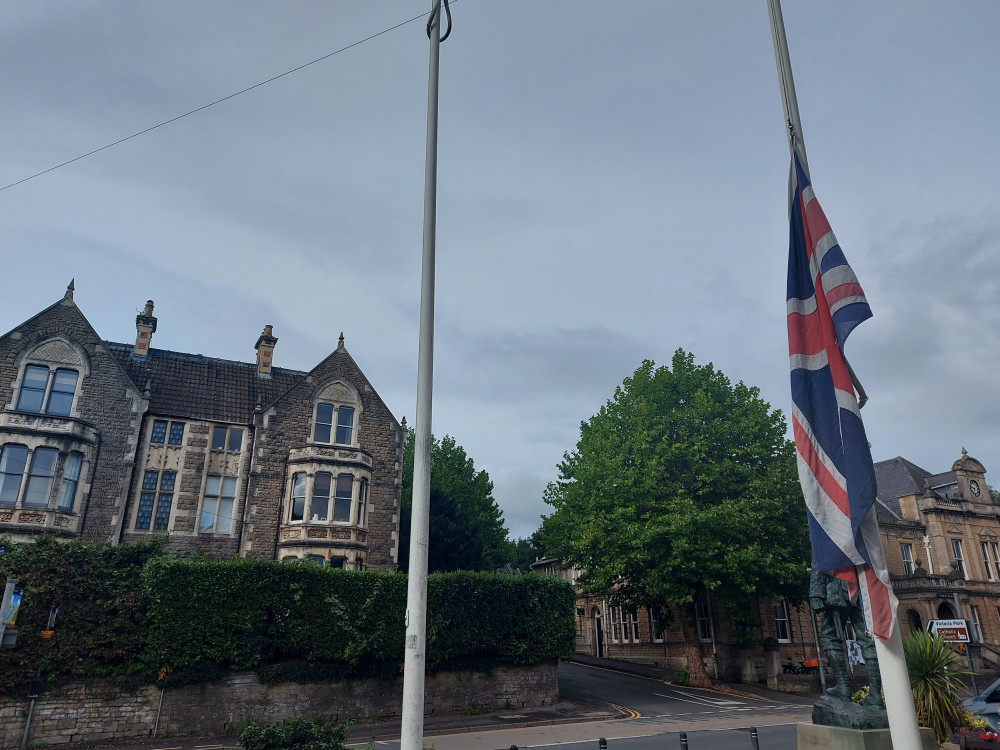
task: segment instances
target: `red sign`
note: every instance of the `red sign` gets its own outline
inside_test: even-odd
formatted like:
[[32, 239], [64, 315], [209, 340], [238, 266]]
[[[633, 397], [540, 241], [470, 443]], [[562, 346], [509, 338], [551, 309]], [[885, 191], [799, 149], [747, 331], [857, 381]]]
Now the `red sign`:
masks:
[[945, 620], [942, 619], [938, 620], [929, 620], [927, 628], [929, 632], [937, 636], [941, 641], [960, 643], [968, 643], [971, 641], [969, 631], [968, 622], [963, 619], [953, 619]]

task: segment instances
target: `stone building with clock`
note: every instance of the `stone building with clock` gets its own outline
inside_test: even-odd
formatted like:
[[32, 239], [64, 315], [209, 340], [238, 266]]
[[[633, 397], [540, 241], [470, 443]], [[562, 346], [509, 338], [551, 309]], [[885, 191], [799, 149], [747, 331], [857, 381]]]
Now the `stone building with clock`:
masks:
[[[974, 641], [968, 648], [978, 674], [1000, 673], [1000, 508], [987, 487], [985, 467], [964, 450], [948, 471], [932, 473], [901, 457], [875, 463], [878, 491], [876, 511], [892, 584], [899, 601], [898, 618], [902, 636], [925, 629], [930, 619], [968, 619]], [[762, 598], [755, 602], [756, 631], [753, 639], [770, 647], [742, 648], [724, 604], [703, 593], [695, 602], [697, 635], [708, 675], [728, 681], [767, 682], [774, 688], [793, 691], [819, 688], [818, 676], [797, 675], [817, 657], [817, 645], [808, 604]], [[658, 633], [654, 610], [633, 611], [611, 605], [606, 599], [577, 591], [577, 652], [592, 656], [686, 669], [683, 634], [674, 627]], [[531, 565], [539, 574], [560, 575], [575, 584], [580, 570], [562, 568], [555, 559], [545, 558]]]
[[932, 473], [900, 457], [876, 463], [879, 505], [878, 515], [883, 544], [895, 592], [900, 602], [898, 615], [903, 635], [926, 628], [928, 620], [962, 618], [969, 620], [974, 642], [970, 647], [974, 659], [984, 668], [1000, 668], [1000, 507], [989, 492], [983, 464], [963, 450], [948, 472]]
[[269, 324], [253, 342], [255, 362], [238, 362], [151, 347], [158, 323], [151, 300], [136, 318], [133, 344], [102, 340], [74, 302], [72, 283], [63, 298], [0, 337], [0, 534], [23, 540], [48, 532], [64, 539], [117, 543], [157, 535], [169, 536], [169, 547], [185, 553], [224, 557], [256, 555], [274, 559], [303, 558], [339, 568], [386, 570], [396, 569], [404, 427], [396, 420], [348, 352], [342, 334], [335, 349], [307, 373], [273, 366], [277, 338]]

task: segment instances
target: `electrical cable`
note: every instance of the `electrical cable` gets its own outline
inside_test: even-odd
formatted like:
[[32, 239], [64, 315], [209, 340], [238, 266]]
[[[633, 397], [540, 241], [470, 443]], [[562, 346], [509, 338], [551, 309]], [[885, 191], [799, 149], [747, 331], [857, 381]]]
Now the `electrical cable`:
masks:
[[[223, 97], [120, 139], [24, 178], [0, 187], [1, 192], [108, 149], [231, 99], [265, 85], [365, 43], [424, 17], [428, 13], [422, 13], [351, 44]], [[449, 23], [448, 35], [451, 30], [451, 14], [448, 0], [444, 0]], [[456, 3], [460, 0], [450, 0]]]

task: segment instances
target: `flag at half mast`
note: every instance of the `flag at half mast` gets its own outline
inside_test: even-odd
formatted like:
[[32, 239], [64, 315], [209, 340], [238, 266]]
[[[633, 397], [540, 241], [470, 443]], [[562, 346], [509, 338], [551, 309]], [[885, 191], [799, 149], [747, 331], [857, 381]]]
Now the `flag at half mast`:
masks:
[[793, 431], [796, 445], [799, 477], [805, 499], [812, 547], [817, 567], [847, 581], [852, 598], [859, 591], [868, 629], [882, 639], [890, 638], [895, 624], [897, 601], [893, 594], [875, 517], [876, 486], [874, 468], [851, 375], [842, 350], [850, 331], [872, 315], [869, 304], [831, 229], [797, 155], [793, 152], [790, 204], [790, 238], [787, 291], [787, 316], [791, 377]]

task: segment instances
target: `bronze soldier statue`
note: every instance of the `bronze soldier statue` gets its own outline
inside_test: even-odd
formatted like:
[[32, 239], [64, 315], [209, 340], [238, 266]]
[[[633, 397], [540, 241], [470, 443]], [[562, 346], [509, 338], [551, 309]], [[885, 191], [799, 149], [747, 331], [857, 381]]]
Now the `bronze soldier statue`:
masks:
[[836, 685], [826, 691], [832, 696], [847, 701], [851, 698], [845, 648], [845, 625], [852, 624], [856, 640], [860, 646], [869, 680], [870, 695], [862, 701], [863, 705], [885, 707], [881, 692], [881, 681], [873, 636], [866, 628], [863, 614], [859, 606], [850, 600], [847, 584], [827, 573], [817, 570], [814, 563], [810, 579], [810, 603], [812, 611], [822, 612], [820, 639], [826, 657], [836, 678]]

